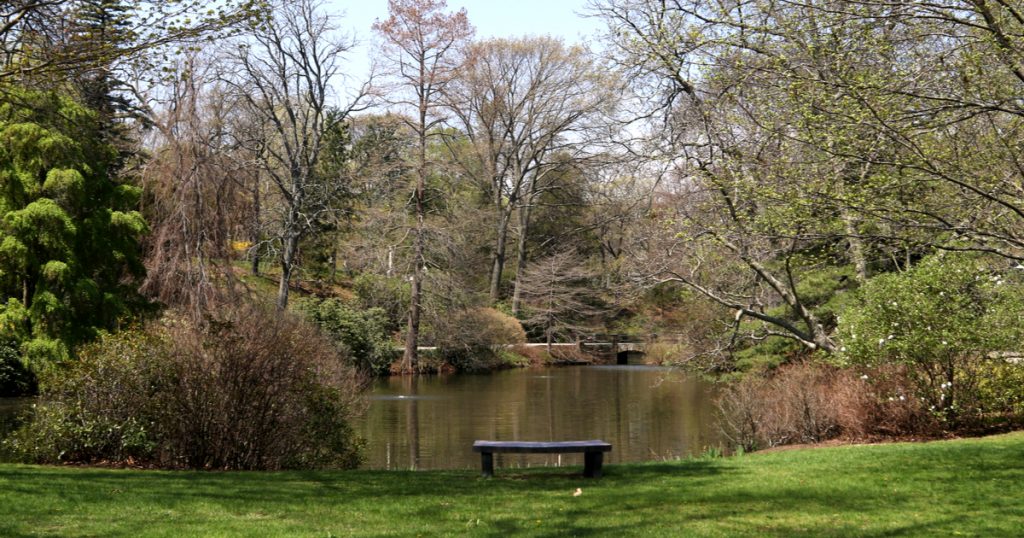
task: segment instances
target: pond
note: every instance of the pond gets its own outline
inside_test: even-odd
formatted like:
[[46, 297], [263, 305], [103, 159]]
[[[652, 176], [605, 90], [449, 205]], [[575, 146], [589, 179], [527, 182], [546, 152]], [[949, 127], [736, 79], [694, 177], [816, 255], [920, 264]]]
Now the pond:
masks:
[[26, 412], [30, 407], [33, 401], [31, 398], [0, 398], [0, 441], [4, 438], [20, 425], [23, 418]]
[[[602, 439], [614, 445], [605, 461], [610, 463], [664, 459], [700, 454], [708, 447], [719, 445], [711, 384], [673, 369], [639, 366], [576, 366], [554, 368], [510, 370], [478, 375], [399, 377], [379, 380], [372, 388], [368, 412], [357, 428], [367, 440], [365, 467], [379, 469], [450, 469], [479, 467], [481, 457], [470, 450], [474, 440], [575, 440]], [[500, 467], [543, 465], [582, 465], [582, 454], [546, 455], [497, 454], [495, 464]]]

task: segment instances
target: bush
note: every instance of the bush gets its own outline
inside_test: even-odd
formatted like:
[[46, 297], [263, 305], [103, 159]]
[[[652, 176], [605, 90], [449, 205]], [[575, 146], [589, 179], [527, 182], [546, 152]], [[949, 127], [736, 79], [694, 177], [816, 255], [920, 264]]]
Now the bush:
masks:
[[434, 319], [431, 328], [435, 342], [440, 349], [443, 359], [457, 370], [466, 371], [484, 370], [509, 364], [510, 354], [506, 352], [506, 347], [526, 343], [526, 334], [520, 322], [515, 318], [492, 308], [470, 308], [444, 318]]
[[388, 321], [386, 312], [381, 308], [356, 309], [337, 299], [326, 299], [301, 302], [299, 308], [331, 338], [341, 348], [343, 355], [347, 356], [353, 365], [362, 371], [375, 375], [385, 374], [396, 355], [391, 340], [388, 335]]
[[905, 370], [898, 367], [887, 367], [863, 371], [807, 362], [801, 362], [783, 366], [766, 374], [750, 373], [728, 385], [720, 394], [717, 401], [723, 434], [737, 446], [747, 451], [797, 443], [812, 443], [840, 437], [851, 439], [902, 436], [934, 436], [941, 432], [938, 421], [920, 398], [915, 398]]
[[256, 307], [245, 307], [233, 312], [221, 311], [204, 328], [183, 320], [169, 319], [146, 328], [105, 337], [80, 351], [79, 360], [64, 369], [47, 373], [42, 388], [42, 401], [32, 422], [14, 435], [11, 445], [24, 459], [44, 463], [63, 462], [141, 464], [170, 468], [224, 469], [344, 468], [357, 465], [359, 445], [349, 423], [358, 410], [360, 382], [352, 369], [346, 366], [332, 345], [317, 330], [296, 319]]
[[985, 362], [987, 369], [980, 375], [977, 387], [979, 396], [990, 414], [1015, 417], [1024, 416], [1024, 367], [1017, 361], [1005, 361], [994, 360]]
[[51, 368], [42, 375], [42, 403], [36, 406], [32, 422], [13, 436], [13, 448], [31, 461], [40, 463], [113, 461], [118, 462], [150, 461], [156, 458], [156, 449], [152, 416], [156, 406], [152, 398], [164, 376], [161, 369], [168, 367], [168, 345], [163, 337], [139, 331], [128, 331], [115, 335], [102, 337], [98, 342], [83, 346], [79, 360], [67, 362], [63, 369]]
[[971, 254], [947, 254], [928, 257], [908, 272], [877, 276], [862, 286], [859, 303], [843, 312], [839, 325], [840, 358], [849, 364], [871, 367], [894, 366], [906, 376], [910, 397], [924, 401], [950, 428], [971, 427], [989, 414], [1014, 408], [1008, 403], [1024, 401], [1024, 385], [992, 382], [990, 376], [1020, 378], [1022, 366], [1008, 362], [1002, 357], [1009, 352], [1018, 352], [1024, 337], [1024, 287], [1019, 270], [1007, 269], [1004, 261]]
[[470, 349], [489, 349], [524, 343], [526, 342], [526, 334], [518, 319], [492, 308], [470, 308], [454, 314], [447, 319], [451, 322], [435, 336], [439, 346], [448, 348], [463, 347]]
[[869, 397], [865, 402], [866, 406], [862, 413], [863, 424], [862, 429], [865, 434], [889, 437], [916, 436], [936, 436], [942, 433], [941, 424], [936, 415], [920, 397], [915, 397], [916, 390], [913, 376], [908, 373], [908, 369], [899, 365], [884, 365], [876, 368], [864, 369], [860, 379]]
[[725, 388], [718, 399], [723, 434], [734, 443], [747, 451], [788, 444], [818, 442], [838, 436], [842, 433], [859, 433], [863, 422], [856, 412], [864, 408], [863, 395], [867, 393], [857, 378], [846, 372], [808, 363], [798, 363], [780, 367], [768, 377], [751, 374]]
[[409, 283], [405, 280], [366, 273], [354, 278], [353, 287], [359, 298], [362, 309], [380, 308], [386, 313], [387, 329], [391, 333], [399, 331], [402, 327], [409, 309], [411, 292]]

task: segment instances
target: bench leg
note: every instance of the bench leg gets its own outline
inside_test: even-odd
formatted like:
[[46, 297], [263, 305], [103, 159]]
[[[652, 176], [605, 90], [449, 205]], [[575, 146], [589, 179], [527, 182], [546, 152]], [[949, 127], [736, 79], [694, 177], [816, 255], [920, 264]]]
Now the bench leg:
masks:
[[584, 476], [590, 478], [600, 478], [602, 474], [603, 452], [586, 452], [584, 455], [585, 463], [584, 472]]
[[487, 452], [481, 452], [482, 476], [485, 477], [492, 477], [494, 472], [493, 461], [493, 453]]

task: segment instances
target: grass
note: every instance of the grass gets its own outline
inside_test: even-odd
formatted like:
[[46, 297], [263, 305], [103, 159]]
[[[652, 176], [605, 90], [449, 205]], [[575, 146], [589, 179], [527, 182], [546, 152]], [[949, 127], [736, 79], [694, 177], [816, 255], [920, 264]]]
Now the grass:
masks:
[[0, 465], [0, 536], [441, 536], [884, 536], [1016, 536], [1024, 530], [1024, 432], [981, 439], [797, 450], [732, 458], [606, 466], [604, 479], [587, 480], [561, 469], [499, 469], [495, 479], [479, 479], [474, 471], [388, 471], [237, 473], [168, 472]]

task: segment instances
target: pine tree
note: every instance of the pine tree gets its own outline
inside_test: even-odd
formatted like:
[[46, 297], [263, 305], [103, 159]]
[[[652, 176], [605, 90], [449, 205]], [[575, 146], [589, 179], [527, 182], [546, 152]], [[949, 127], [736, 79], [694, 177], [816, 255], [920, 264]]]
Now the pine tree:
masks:
[[137, 300], [136, 281], [143, 271], [138, 240], [147, 228], [143, 217], [135, 210], [141, 191], [136, 187], [115, 181], [119, 152], [103, 138], [97, 113], [58, 93], [7, 89], [12, 98], [0, 105], [0, 340], [19, 345], [24, 357], [36, 368], [66, 358], [74, 345], [94, 337], [99, 330], [114, 328], [131, 310], [130, 305]]
[[136, 114], [124, 91], [125, 84], [117, 77], [113, 63], [127, 55], [127, 51], [133, 48], [139, 38], [133, 28], [133, 10], [123, 0], [82, 0], [71, 15], [72, 47], [82, 55], [94, 59], [72, 72], [71, 82], [83, 105], [96, 113], [101, 141], [115, 146], [120, 151], [120, 160], [115, 165], [119, 166], [136, 148], [129, 130], [123, 122], [129, 118], [145, 121], [144, 115]]

